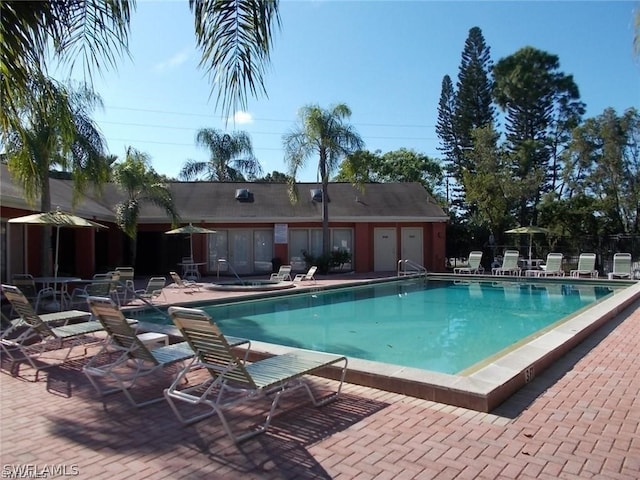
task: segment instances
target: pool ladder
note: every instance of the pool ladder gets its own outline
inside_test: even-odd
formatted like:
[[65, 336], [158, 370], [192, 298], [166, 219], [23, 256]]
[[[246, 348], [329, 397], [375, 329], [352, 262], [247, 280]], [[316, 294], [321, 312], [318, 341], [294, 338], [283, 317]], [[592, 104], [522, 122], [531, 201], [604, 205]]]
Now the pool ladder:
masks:
[[398, 265], [397, 276], [412, 276], [421, 275], [425, 276], [428, 272], [426, 268], [418, 263], [411, 260], [399, 260]]
[[221, 264], [226, 265], [229, 271], [231, 271], [238, 280], [242, 285], [245, 285], [245, 282], [241, 279], [237, 273], [226, 259], [220, 258], [217, 262], [218, 266], [217, 271], [217, 276], [219, 277], [220, 266]]

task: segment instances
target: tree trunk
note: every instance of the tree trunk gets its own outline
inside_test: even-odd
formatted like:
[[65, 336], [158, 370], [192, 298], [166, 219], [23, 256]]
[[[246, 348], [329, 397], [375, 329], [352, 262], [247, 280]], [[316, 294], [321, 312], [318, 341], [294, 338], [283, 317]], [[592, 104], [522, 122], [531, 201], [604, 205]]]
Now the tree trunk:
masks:
[[323, 239], [323, 254], [328, 256], [330, 252], [330, 236], [329, 225], [328, 202], [328, 180], [323, 180], [322, 195], [322, 209], [323, 213], [322, 217]]
[[328, 176], [326, 160], [326, 151], [323, 149], [320, 150], [320, 163], [319, 168], [322, 181], [322, 219], [323, 241], [323, 255], [328, 256], [330, 252], [329, 216], [328, 213]]
[[130, 264], [134, 269], [135, 271], [137, 252], [137, 236], [132, 237], [134, 238], [130, 238], [130, 242], [129, 248], [130, 246], [129, 256]]

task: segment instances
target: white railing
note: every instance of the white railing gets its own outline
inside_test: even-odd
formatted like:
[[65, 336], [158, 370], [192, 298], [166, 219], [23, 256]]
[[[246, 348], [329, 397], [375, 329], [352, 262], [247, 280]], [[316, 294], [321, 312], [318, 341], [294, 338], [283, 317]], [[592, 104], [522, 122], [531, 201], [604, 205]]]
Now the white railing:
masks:
[[226, 265], [227, 269], [227, 271], [230, 271], [238, 280], [243, 286], [245, 283], [239, 276], [238, 274], [232, 266], [226, 259], [222, 258], [220, 258], [217, 262], [217, 278], [219, 278], [220, 266], [222, 265]]
[[425, 275], [428, 273], [426, 268], [418, 263], [411, 260], [399, 260], [398, 265], [397, 276], [420, 275]]

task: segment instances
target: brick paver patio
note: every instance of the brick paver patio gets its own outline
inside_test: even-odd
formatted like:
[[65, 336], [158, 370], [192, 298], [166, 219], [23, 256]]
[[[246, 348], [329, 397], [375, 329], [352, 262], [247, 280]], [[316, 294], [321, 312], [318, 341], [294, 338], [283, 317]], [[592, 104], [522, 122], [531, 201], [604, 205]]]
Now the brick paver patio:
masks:
[[[39, 382], [32, 382], [32, 370], [21, 368], [22, 377], [12, 377], [4, 367], [0, 379], [0, 454], [3, 478], [36, 478], [27, 469], [51, 472], [47, 478], [61, 478], [61, 473], [83, 479], [284, 479], [560, 479], [640, 479], [640, 301], [601, 329], [489, 415], [483, 413], [348, 384], [341, 399], [317, 410], [291, 397], [267, 433], [234, 447], [214, 417], [190, 426], [181, 426], [165, 401], [136, 411], [119, 393], [100, 400], [80, 370], [85, 359], [74, 360], [41, 375]], [[140, 386], [143, 394], [158, 394], [166, 384], [161, 376]], [[317, 388], [323, 388], [329, 380], [313, 380]]]

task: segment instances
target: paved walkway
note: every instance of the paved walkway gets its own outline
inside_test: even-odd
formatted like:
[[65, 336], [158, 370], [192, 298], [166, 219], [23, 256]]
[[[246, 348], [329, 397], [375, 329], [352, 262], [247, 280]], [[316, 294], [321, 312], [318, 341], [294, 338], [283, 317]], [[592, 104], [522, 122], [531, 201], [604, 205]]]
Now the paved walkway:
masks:
[[[16, 475], [29, 469], [52, 472], [47, 478], [58, 478], [62, 472], [83, 479], [317, 479], [589, 479], [640, 479], [640, 302], [597, 332], [492, 413], [486, 414], [349, 384], [341, 399], [317, 410], [291, 397], [269, 431], [236, 448], [224, 434], [215, 417], [186, 427], [177, 422], [165, 401], [139, 410], [131, 408], [122, 395], [108, 396], [103, 404], [81, 372], [83, 358], [51, 369], [36, 383], [29, 368], [21, 369], [22, 378], [11, 377], [5, 367], [0, 375], [0, 455], [3, 478], [36, 478]], [[139, 388], [141, 395], [159, 394], [163, 379], [151, 379]], [[317, 389], [334, 387], [334, 383], [321, 379], [313, 381]], [[254, 411], [244, 411], [238, 422], [256, 419]]]

